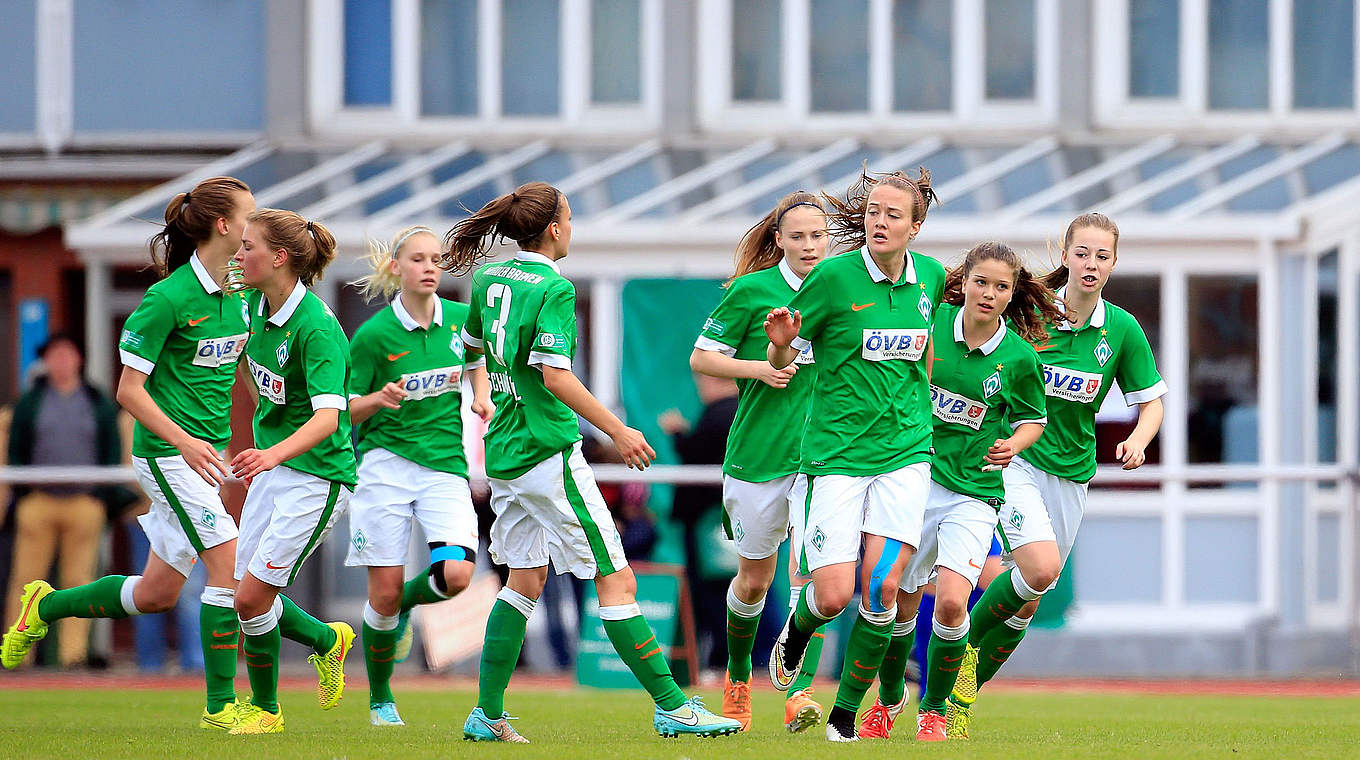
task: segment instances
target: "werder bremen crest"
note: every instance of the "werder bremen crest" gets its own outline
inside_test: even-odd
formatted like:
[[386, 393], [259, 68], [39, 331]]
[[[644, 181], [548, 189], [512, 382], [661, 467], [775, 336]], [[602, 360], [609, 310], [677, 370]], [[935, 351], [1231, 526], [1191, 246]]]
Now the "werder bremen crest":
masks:
[[278, 366], [282, 369], [288, 360], [289, 356], [289, 342], [286, 338], [278, 347], [276, 351], [276, 355]]
[[1094, 355], [1102, 369], [1112, 356], [1112, 350], [1106, 339], [1102, 337], [1094, 350]]
[[1002, 382], [999, 370], [986, 378], [983, 383], [984, 398], [989, 398], [1001, 390]]

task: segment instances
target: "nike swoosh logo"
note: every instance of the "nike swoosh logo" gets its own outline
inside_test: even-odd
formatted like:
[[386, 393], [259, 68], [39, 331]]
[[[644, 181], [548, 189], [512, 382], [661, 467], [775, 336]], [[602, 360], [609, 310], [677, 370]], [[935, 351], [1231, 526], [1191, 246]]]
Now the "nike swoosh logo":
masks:
[[288, 569], [289, 565], [277, 566], [273, 565], [271, 562], [267, 561], [265, 566], [269, 569], [274, 570], [283, 570]]
[[982, 569], [980, 565], [978, 565], [970, 558], [968, 561], [969, 566], [976, 569]]
[[861, 305], [856, 303], [852, 302], [851, 307], [852, 311], [857, 312], [875, 305], [877, 302], [872, 302]]
[[1054, 348], [1055, 344], [1049, 343], [1042, 346], [1035, 346], [1035, 350], [1039, 352], [1045, 351]]
[[196, 326], [209, 318], [209, 316], [205, 316], [197, 319], [192, 319], [188, 320], [187, 325], [190, 327]]
[[952, 663], [960, 661], [962, 659], [962, 655], [952, 658], [946, 655], [942, 657], [943, 661], [947, 663]]
[[684, 725], [691, 726], [697, 726], [700, 717], [695, 713], [692, 710], [687, 718], [682, 718], [672, 713], [667, 713], [667, 716], [673, 720]]
[[215, 638], [222, 638], [234, 636], [238, 634], [238, 630], [233, 630], [225, 632], [220, 632], [213, 630], [210, 634]]
[[401, 358], [409, 354], [410, 352], [409, 350], [396, 354], [388, 353], [387, 357], [389, 361], [396, 361]]
[[29, 626], [26, 623], [27, 618], [37, 596], [35, 593], [29, 600], [21, 613], [18, 625], [16, 627], [16, 632], [23, 632], [27, 630]]
[[640, 644], [635, 645], [635, 650], [641, 650], [650, 643], [655, 640], [655, 634], [648, 639]]

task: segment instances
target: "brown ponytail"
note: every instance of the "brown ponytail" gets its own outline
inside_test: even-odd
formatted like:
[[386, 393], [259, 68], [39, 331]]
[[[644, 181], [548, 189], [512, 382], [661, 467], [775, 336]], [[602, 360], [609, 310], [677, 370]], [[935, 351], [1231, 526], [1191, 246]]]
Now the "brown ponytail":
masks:
[[800, 189], [786, 196], [778, 202], [774, 208], [745, 233], [738, 245], [735, 257], [735, 272], [724, 286], [728, 285], [739, 276], [776, 266], [783, 256], [783, 252], [777, 244], [776, 235], [784, 216], [795, 207], [802, 206], [813, 207], [825, 214], [827, 208], [816, 194]]
[[240, 193], [249, 193], [250, 189], [244, 182], [232, 177], [213, 177], [200, 182], [189, 192], [176, 194], [165, 209], [165, 227], [148, 241], [152, 265], [162, 279], [189, 260], [199, 244], [210, 240], [216, 219], [230, 216], [235, 209]]
[[[1081, 229], [1092, 227], [1108, 232], [1113, 236], [1114, 250], [1117, 256], [1117, 249], [1119, 237], [1119, 230], [1115, 222], [1105, 215], [1097, 212], [1087, 212], [1078, 216], [1070, 222], [1063, 237], [1061, 250], [1065, 252], [1070, 246], [1076, 232]], [[1056, 291], [1067, 284], [1070, 277], [1068, 268], [1060, 262], [1054, 269], [1042, 277], [1043, 283], [1051, 289]]]
[[287, 253], [291, 270], [305, 286], [311, 286], [336, 257], [336, 240], [322, 224], [305, 220], [298, 214], [292, 211], [264, 208], [252, 212], [247, 218], [249, 223], [256, 226], [261, 232], [266, 246], [271, 250], [282, 249]]
[[849, 251], [866, 245], [865, 215], [870, 192], [877, 186], [882, 185], [896, 187], [905, 191], [913, 197], [913, 222], [924, 222], [930, 205], [939, 203], [939, 199], [932, 186], [930, 170], [919, 166], [919, 176], [913, 179], [903, 172], [876, 173], [868, 171], [867, 164], [862, 165], [861, 176], [849, 187], [843, 200], [833, 194], [822, 193], [832, 210], [828, 216], [828, 226], [833, 236]]
[[489, 202], [469, 217], [457, 223], [443, 238], [446, 249], [441, 258], [440, 267], [456, 275], [462, 275], [472, 270], [480, 260], [490, 257], [492, 248], [500, 241], [513, 239], [523, 250], [533, 246], [543, 238], [551, 224], [559, 219], [562, 209], [562, 194], [551, 185], [541, 182], [531, 182], [522, 185], [510, 194], [503, 195]]
[[1060, 324], [1067, 316], [1055, 305], [1053, 291], [1027, 270], [1018, 254], [1004, 242], [988, 241], [977, 245], [966, 254], [963, 262], [947, 273], [943, 299], [945, 303], [962, 306], [964, 302], [963, 285], [967, 276], [978, 263], [985, 260], [997, 260], [1009, 266], [1015, 274], [1013, 293], [1002, 319], [1010, 321], [1012, 329], [1029, 343], [1036, 343], [1048, 338], [1048, 326]]

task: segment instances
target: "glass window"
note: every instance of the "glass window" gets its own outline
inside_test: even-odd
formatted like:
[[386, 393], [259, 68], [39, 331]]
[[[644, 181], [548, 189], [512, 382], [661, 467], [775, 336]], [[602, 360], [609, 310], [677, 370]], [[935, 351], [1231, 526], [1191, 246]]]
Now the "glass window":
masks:
[[1301, 167], [1307, 194], [1319, 193], [1345, 181], [1360, 177], [1360, 144], [1350, 143], [1340, 147], [1336, 150]]
[[596, 103], [627, 103], [641, 101], [641, 70], [640, 41], [642, 36], [640, 0], [593, 0], [591, 10], [592, 44], [592, 101]]
[[391, 45], [392, 21], [391, 0], [344, 0], [344, 103], [351, 106], [385, 106], [391, 104], [392, 54]]
[[35, 58], [36, 2], [13, 3], [6, 11], [7, 16], [4, 24], [0, 24], [0, 70], [10, 72], [0, 79], [0, 102], [6, 104], [0, 110], [0, 132], [30, 132], [36, 127], [36, 63]]
[[[1255, 517], [1191, 517], [1185, 519], [1185, 599], [1190, 602], [1255, 602], [1258, 596], [1257, 585], [1259, 576], [1258, 523]], [[1216, 547], [1217, 551], [1206, 551], [1206, 547]]]
[[1293, 105], [1297, 108], [1354, 108], [1355, 49], [1354, 44], [1355, 5], [1353, 0], [1293, 0]]
[[555, 115], [559, 113], [559, 80], [560, 8], [557, 0], [502, 0], [502, 113], [511, 116], [532, 116]]
[[1338, 251], [1334, 249], [1320, 257], [1318, 264], [1317, 287], [1318, 338], [1317, 349], [1317, 386], [1318, 408], [1317, 441], [1318, 463], [1337, 463], [1338, 420], [1337, 416], [1338, 304]]
[[1187, 279], [1187, 309], [1189, 349], [1188, 428], [1188, 460], [1193, 463], [1253, 463], [1259, 461], [1258, 446], [1259, 411], [1258, 406], [1258, 285], [1254, 276], [1192, 276]]
[[1316, 572], [1317, 598], [1319, 602], [1341, 602], [1339, 579], [1350, 570], [1342, 564], [1341, 542], [1348, 533], [1343, 531], [1340, 514], [1318, 514], [1316, 526], [1317, 536]]
[[1089, 514], [1081, 526], [1082, 540], [1080, 549], [1073, 554], [1075, 569], [1075, 597], [1084, 602], [1156, 602], [1161, 600], [1162, 556], [1161, 517], [1109, 517]]
[[1169, 0], [1129, 0], [1129, 94], [1133, 97], [1176, 97], [1179, 93], [1179, 75], [1180, 3]]
[[446, 115], [475, 116], [478, 111], [478, 25], [477, 0], [423, 0], [421, 8], [421, 113], [428, 115]]
[[1209, 0], [1209, 107], [1215, 109], [1264, 109], [1268, 107], [1268, 4], [1257, 0]]
[[781, 96], [781, 63], [782, 57], [781, 0], [732, 0], [732, 100], [737, 101], [778, 101]]
[[991, 0], [986, 3], [985, 20], [985, 91], [987, 99], [1028, 99], [1034, 97], [1036, 76], [1035, 68], [1036, 32], [1035, 0]]
[[952, 108], [952, 5], [948, 0], [895, 0], [893, 4], [893, 109], [903, 111], [948, 110]]
[[[1157, 360], [1159, 371], [1165, 374], [1164, 359], [1160, 354], [1161, 302], [1161, 285], [1159, 277], [1120, 275], [1117, 270], [1107, 283], [1102, 295], [1106, 300], [1128, 311], [1142, 327]], [[1097, 462], [1103, 464], [1116, 464], [1115, 450], [1118, 444], [1129, 437], [1137, 424], [1137, 408], [1126, 406], [1121, 390], [1117, 387], [1112, 388], [1096, 417]], [[1159, 436], [1154, 438], [1145, 452], [1149, 463], [1159, 463], [1161, 441]], [[1036, 268], [1040, 273], [1046, 269], [1046, 263]]]
[[812, 0], [810, 10], [813, 20], [811, 38], [811, 106], [813, 111], [826, 112], [868, 111], [868, 0]]

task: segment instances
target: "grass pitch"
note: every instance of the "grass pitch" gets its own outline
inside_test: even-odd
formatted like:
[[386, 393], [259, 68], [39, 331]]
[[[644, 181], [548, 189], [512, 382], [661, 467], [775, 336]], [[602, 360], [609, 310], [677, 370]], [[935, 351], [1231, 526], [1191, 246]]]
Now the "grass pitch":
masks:
[[[810, 757], [916, 757], [1015, 760], [1022, 758], [1329, 758], [1360, 757], [1360, 698], [1243, 697], [1001, 691], [983, 696], [976, 709], [972, 741], [917, 746], [911, 714], [904, 714], [890, 742], [827, 743], [822, 726], [794, 737], [783, 730], [781, 694], [757, 690], [753, 731], [722, 739], [658, 739], [651, 727], [651, 705], [642, 692], [512, 690], [506, 706], [521, 719], [514, 725], [534, 743], [528, 746], [478, 745], [461, 741], [461, 724], [476, 700], [471, 691], [396, 690], [406, 729], [379, 729], [368, 726], [366, 696], [360, 679], [336, 709], [322, 713], [312, 691], [286, 690], [281, 694], [287, 730], [280, 736], [232, 737], [196, 728], [201, 693], [191, 690], [149, 690], [0, 688], [0, 759], [89, 758], [186, 758], [288, 760], [292, 758], [338, 758], [396, 760], [449, 757], [602, 760], [648, 758], [801, 760]], [[704, 692], [708, 705], [720, 706], [718, 693]], [[820, 693], [826, 706], [831, 694]]]

